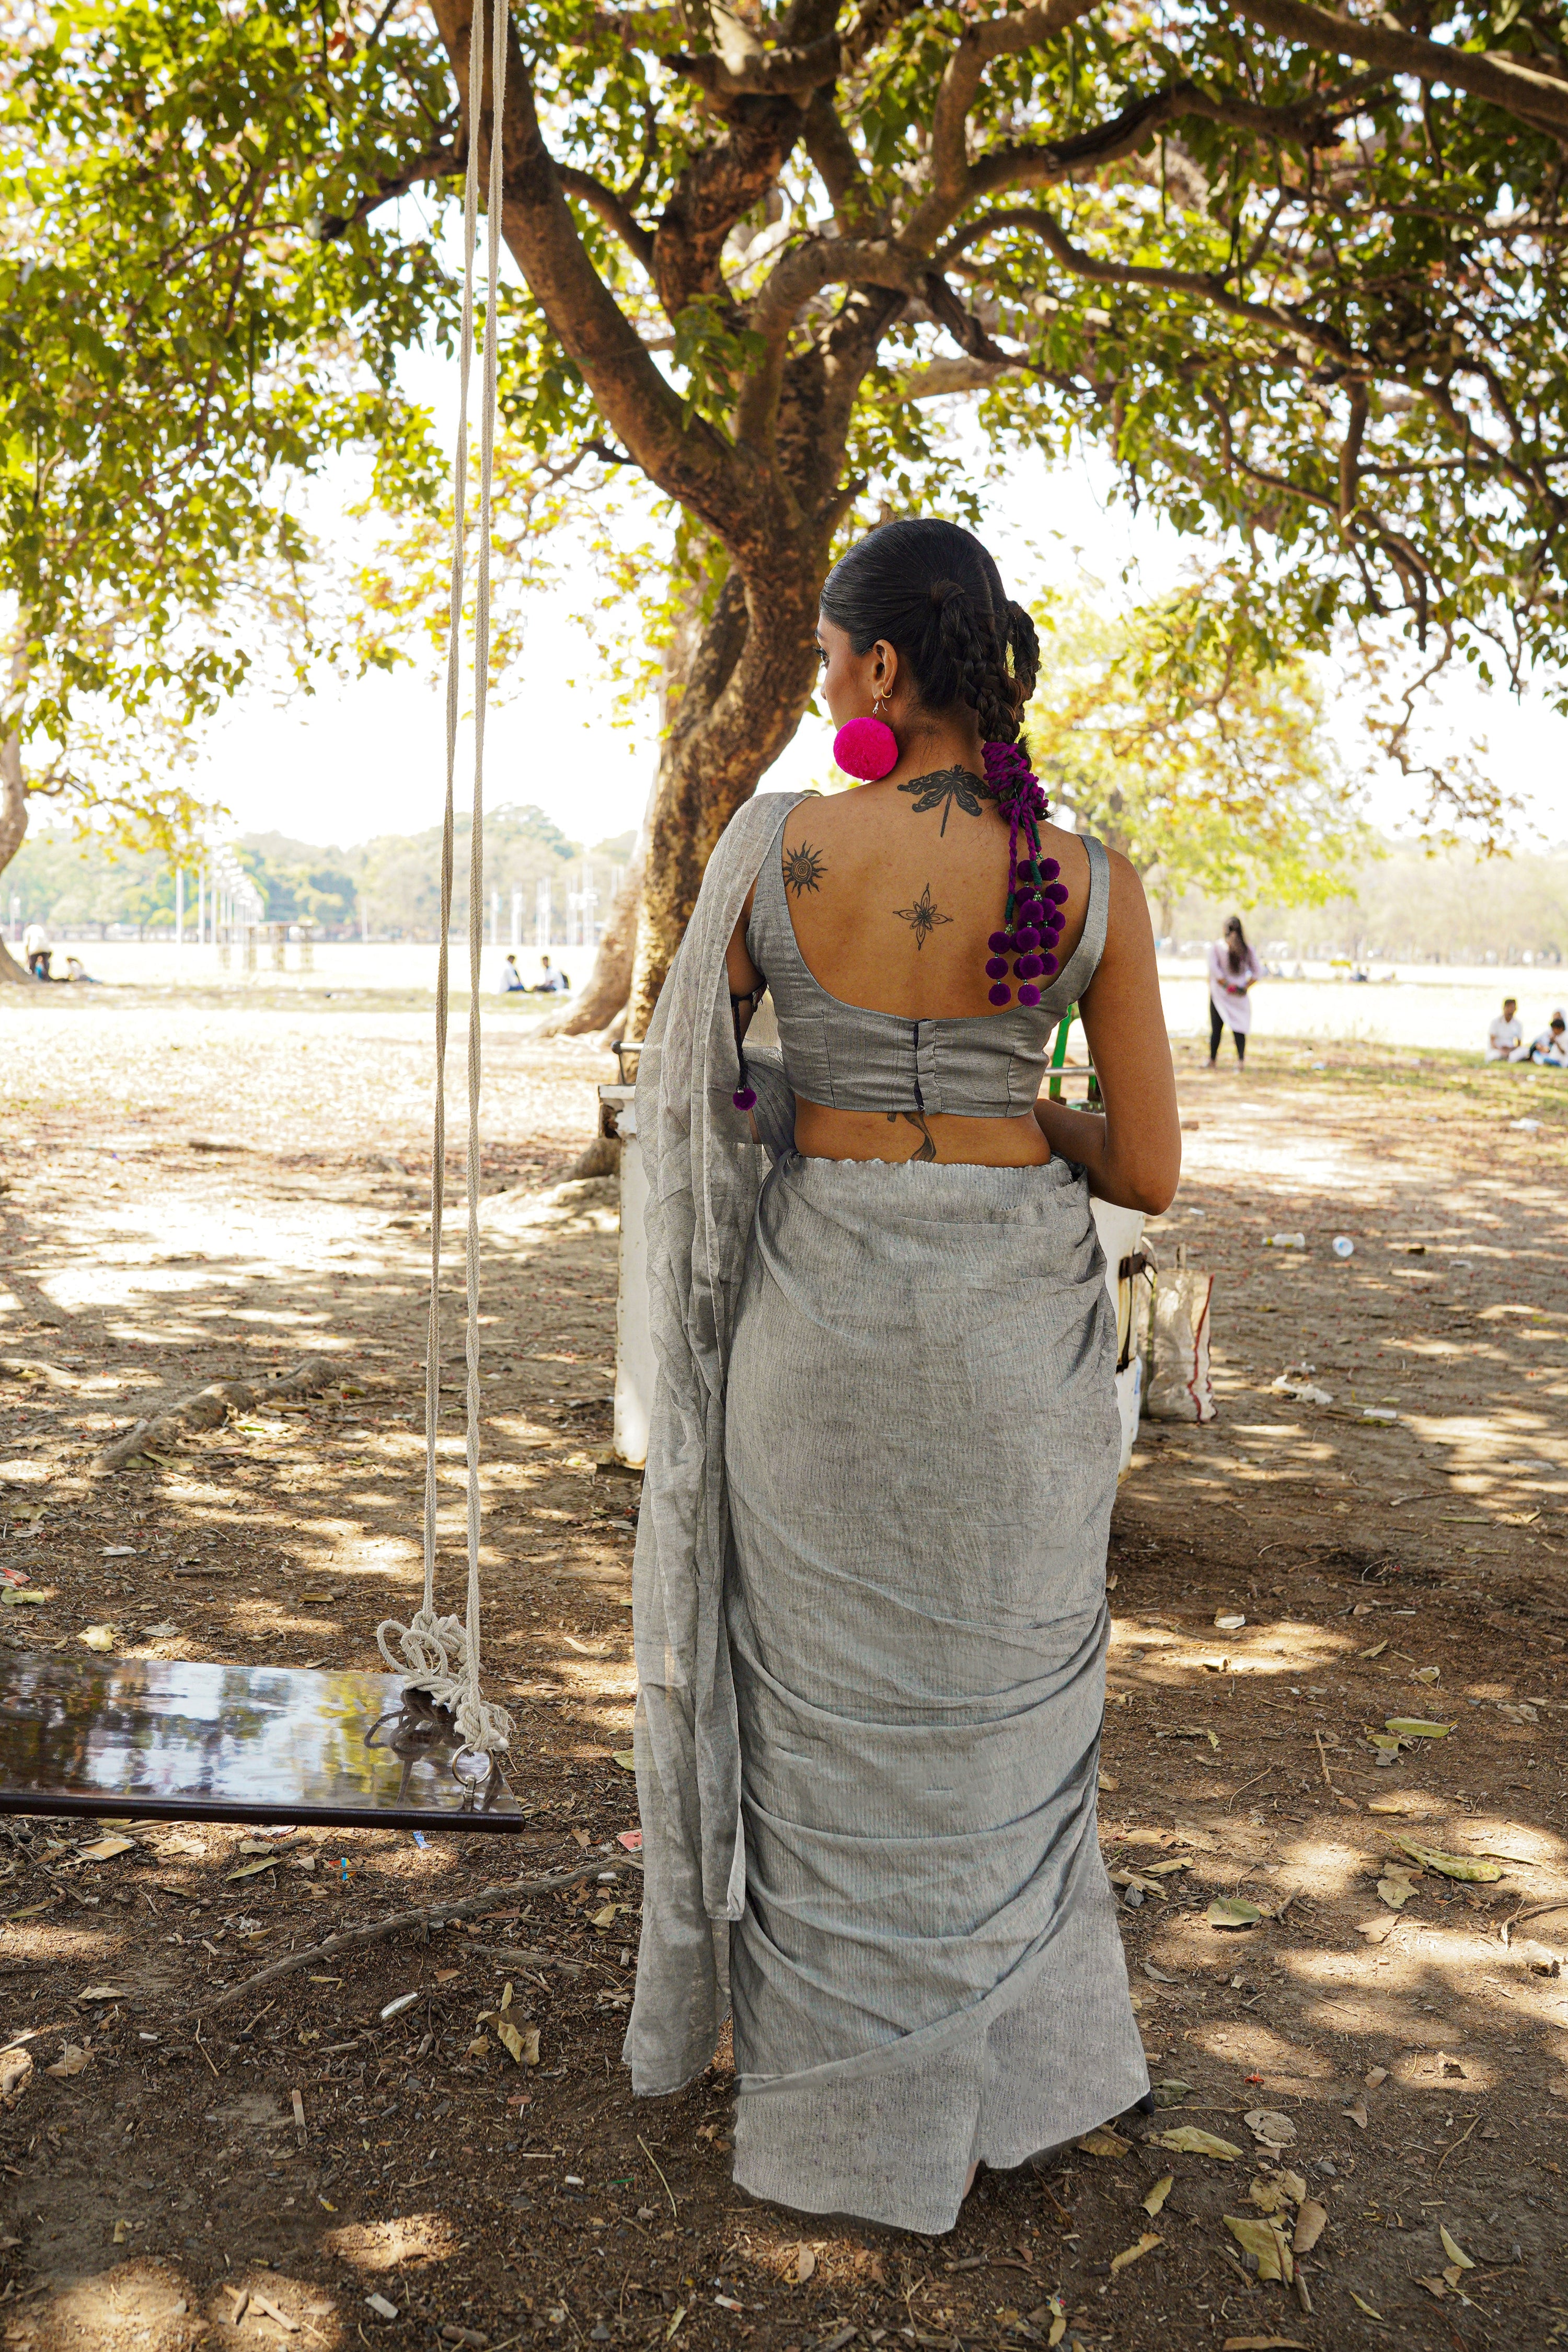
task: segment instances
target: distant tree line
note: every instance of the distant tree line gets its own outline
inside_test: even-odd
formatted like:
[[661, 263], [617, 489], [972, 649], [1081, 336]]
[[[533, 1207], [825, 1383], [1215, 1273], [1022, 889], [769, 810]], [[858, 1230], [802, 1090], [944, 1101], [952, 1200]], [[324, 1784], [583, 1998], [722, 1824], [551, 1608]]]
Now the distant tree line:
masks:
[[[241, 836], [234, 846], [264, 897], [267, 920], [309, 927], [323, 938], [352, 938], [367, 929], [377, 938], [435, 939], [439, 925], [439, 828], [415, 835], [383, 835], [347, 848], [307, 843], [275, 832]], [[95, 833], [78, 839], [63, 827], [35, 831], [6, 871], [2, 914], [68, 932], [134, 929], [139, 937], [173, 930], [175, 914], [174, 866], [166, 850], [128, 848]], [[601, 915], [607, 909], [608, 869], [627, 860], [636, 836], [630, 834], [587, 847], [570, 839], [536, 806], [493, 811], [486, 824], [487, 908], [491, 888], [500, 895], [502, 936], [509, 939], [512, 893], [522, 892], [524, 936], [531, 940], [538, 882], [548, 877], [559, 919], [564, 919], [567, 887], [579, 888], [584, 867], [601, 866]], [[186, 925], [195, 926], [198, 852], [184, 858]], [[454, 929], [466, 929], [467, 890], [459, 887], [455, 898]], [[458, 868], [466, 873], [468, 824], [458, 820]]]
[[[1241, 908], [1249, 935], [1265, 953], [1272, 948], [1305, 959], [1339, 955], [1367, 962], [1560, 966], [1568, 961], [1568, 845], [1518, 848], [1512, 855], [1489, 857], [1457, 847], [1430, 856], [1417, 844], [1384, 842], [1352, 868], [1338, 896], [1308, 907], [1270, 904], [1266, 896]], [[1194, 891], [1170, 909], [1170, 936], [1184, 946], [1215, 937], [1235, 902]]]

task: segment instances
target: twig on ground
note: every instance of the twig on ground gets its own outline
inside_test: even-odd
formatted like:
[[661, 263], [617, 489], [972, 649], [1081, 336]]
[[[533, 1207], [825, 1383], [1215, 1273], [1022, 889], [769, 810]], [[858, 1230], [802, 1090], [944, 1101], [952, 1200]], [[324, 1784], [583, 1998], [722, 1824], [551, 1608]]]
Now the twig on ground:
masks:
[[1468, 2139], [1480, 2120], [1480, 2114], [1479, 2111], [1462, 2135], [1455, 2141], [1446, 2146], [1439, 2156], [1434, 2168], [1434, 2178], [1448, 2157]]
[[313, 1962], [398, 1932], [402, 1928], [478, 1916], [521, 1896], [557, 1891], [595, 1875], [605, 1866], [600, 1856], [572, 1869], [535, 1879], [489, 1887], [477, 1895], [454, 1902], [437, 1902], [395, 1914], [363, 1927], [344, 1930], [316, 1946], [287, 1956], [201, 2005], [205, 2014], [231, 2006], [279, 1977], [297, 1971]]
[[1246, 1789], [1250, 1788], [1268, 1776], [1275, 1769], [1271, 1764], [1261, 1772], [1239, 1786], [1226, 1801], [1226, 1811]]
[[678, 2214], [679, 2210], [676, 2199], [666, 2177], [645, 2140], [638, 2135], [638, 2144], [643, 2149], [669, 2198], [673, 2214]]
[[1325, 1784], [1342, 1806], [1351, 1810], [1361, 1810], [1359, 1802], [1341, 1790], [1332, 1780], [1329, 1770], [1322, 1734], [1315, 1729], [1313, 1735], [1317, 1746], [1322, 1775]]

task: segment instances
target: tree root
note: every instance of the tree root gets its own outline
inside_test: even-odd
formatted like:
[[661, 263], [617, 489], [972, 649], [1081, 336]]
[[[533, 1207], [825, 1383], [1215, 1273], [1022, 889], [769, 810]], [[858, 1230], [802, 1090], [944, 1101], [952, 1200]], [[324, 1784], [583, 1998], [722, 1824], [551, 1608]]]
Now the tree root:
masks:
[[320, 1357], [309, 1357], [290, 1373], [260, 1386], [238, 1381], [216, 1381], [184, 1397], [156, 1414], [139, 1421], [106, 1446], [99, 1457], [99, 1467], [109, 1472], [124, 1468], [144, 1453], [158, 1451], [188, 1431], [210, 1430], [224, 1423], [231, 1411], [253, 1409], [274, 1398], [293, 1398], [306, 1395], [342, 1377], [342, 1367]]
[[606, 1864], [602, 1855], [570, 1869], [542, 1877], [491, 1886], [474, 1896], [453, 1902], [437, 1902], [391, 1915], [377, 1922], [340, 1932], [313, 1948], [288, 1955], [200, 2005], [200, 2014], [211, 2014], [241, 2001], [269, 1982], [350, 1949], [384, 1937], [405, 1928], [477, 1916], [519, 1898], [557, 1891], [595, 1876]]

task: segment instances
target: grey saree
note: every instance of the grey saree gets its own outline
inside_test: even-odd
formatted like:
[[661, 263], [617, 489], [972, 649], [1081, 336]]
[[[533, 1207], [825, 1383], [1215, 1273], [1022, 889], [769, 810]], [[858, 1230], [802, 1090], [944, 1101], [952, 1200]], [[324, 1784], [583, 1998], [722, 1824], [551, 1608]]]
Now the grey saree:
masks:
[[1064, 1160], [1024, 1170], [807, 1160], [792, 1150], [792, 1099], [776, 1060], [748, 1051], [759, 1131], [729, 1100], [738, 1078], [723, 952], [780, 814], [774, 797], [744, 806], [717, 848], [641, 1057], [637, 1124], [649, 1174], [648, 1242], [658, 1374], [634, 1574], [637, 1769], [647, 1877], [637, 1994], [625, 2049], [638, 2094], [675, 2091], [710, 2061], [731, 1991], [738, 2095], [735, 2179], [785, 2206], [939, 2232], [953, 2222], [972, 2162], [1010, 2167], [1126, 2107], [1148, 2086], [1095, 1820], [1106, 1623], [1104, 1561], [1118, 1453], [1111, 1320], [1083, 1174]]

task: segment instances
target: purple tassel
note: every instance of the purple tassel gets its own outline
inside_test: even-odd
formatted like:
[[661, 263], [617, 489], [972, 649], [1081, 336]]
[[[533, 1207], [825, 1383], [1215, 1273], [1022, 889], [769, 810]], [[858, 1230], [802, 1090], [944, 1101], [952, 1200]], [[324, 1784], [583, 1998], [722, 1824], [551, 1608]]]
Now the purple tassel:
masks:
[[747, 1084], [736, 1089], [731, 1097], [734, 1108], [742, 1112], [748, 1112], [753, 1108], [756, 1101], [755, 1091]]
[[991, 1003], [997, 1006], [1005, 1005], [1010, 1002], [1012, 992], [1005, 984], [998, 982], [988, 991], [988, 997]]

